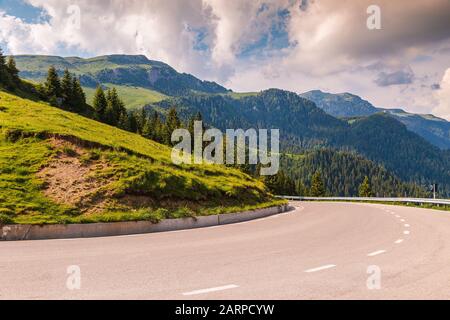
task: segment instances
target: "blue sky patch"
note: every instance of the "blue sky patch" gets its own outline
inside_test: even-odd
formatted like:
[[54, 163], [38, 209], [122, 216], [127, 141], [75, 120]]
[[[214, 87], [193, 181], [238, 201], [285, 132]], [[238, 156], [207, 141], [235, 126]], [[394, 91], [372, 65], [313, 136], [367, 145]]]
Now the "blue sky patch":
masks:
[[49, 20], [49, 18], [45, 10], [41, 8], [35, 7], [30, 4], [24, 0], [0, 0], [0, 10], [5, 12], [9, 15], [14, 16], [21, 19], [27, 23], [41, 23]]
[[278, 50], [282, 49], [287, 48], [291, 45], [289, 40], [289, 36], [287, 30], [287, 26], [290, 15], [288, 9], [284, 9], [278, 11], [275, 17], [273, 18], [271, 27], [270, 27], [269, 31], [264, 34], [256, 41], [245, 46], [238, 54], [238, 58], [247, 58], [251, 57], [264, 55], [264, 51], [271, 50]]

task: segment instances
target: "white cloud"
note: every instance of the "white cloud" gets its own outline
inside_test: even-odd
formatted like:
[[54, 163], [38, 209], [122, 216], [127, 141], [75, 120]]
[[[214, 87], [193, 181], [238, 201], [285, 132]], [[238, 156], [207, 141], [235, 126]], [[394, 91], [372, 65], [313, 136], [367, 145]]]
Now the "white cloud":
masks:
[[[8, 52], [16, 54], [26, 53], [67, 55], [82, 54], [89, 56], [114, 53], [145, 54], [151, 59], [165, 61], [180, 71], [192, 73], [200, 78], [219, 81], [236, 90], [258, 90], [270, 87], [278, 87], [295, 91], [302, 91], [318, 88], [334, 92], [349, 91], [363, 96], [379, 106], [407, 108], [414, 111], [429, 112], [434, 108], [435, 97], [430, 85], [440, 81], [450, 53], [446, 48], [450, 48], [450, 0], [423, 0], [375, 1], [381, 8], [382, 30], [368, 30], [366, 26], [367, 7], [374, 2], [370, 0], [312, 0], [308, 1], [282, 0], [273, 1], [255, 0], [238, 1], [220, 0], [66, 0], [27, 0], [30, 4], [44, 9], [50, 18], [47, 22], [28, 23], [0, 11], [0, 42], [7, 42]], [[289, 17], [286, 21], [288, 40], [292, 45], [277, 52], [242, 58], [240, 54], [244, 48], [256, 43], [269, 32], [281, 9], [289, 10]], [[386, 75], [400, 75], [405, 69], [414, 77], [397, 85], [380, 88], [374, 82], [382, 71]], [[80, 7], [80, 20], [79, 29], [67, 9], [72, 4]], [[200, 34], [203, 50], [197, 49]]]
[[440, 84], [440, 89], [436, 91], [436, 95], [438, 102], [438, 106], [432, 110], [438, 116], [440, 116], [450, 121], [450, 68], [448, 68], [445, 73]]
[[[188, 71], [202, 70], [204, 59], [201, 52], [194, 52], [193, 45], [195, 38], [194, 29], [207, 25], [206, 14], [201, 0], [186, 1], [182, 0], [120, 1], [109, 0], [93, 1], [84, 0], [74, 1], [46, 0], [28, 0], [32, 5], [44, 8], [50, 17], [49, 22], [42, 24], [29, 24], [19, 19], [4, 14], [0, 15], [1, 39], [7, 43], [9, 51], [15, 54], [25, 53], [46, 54], [57, 54], [66, 48], [94, 55], [115, 53], [144, 54], [153, 59], [162, 60], [178, 68]], [[74, 4], [80, 7], [80, 21], [79, 28], [74, 24], [72, 15], [67, 12], [68, 7]]]

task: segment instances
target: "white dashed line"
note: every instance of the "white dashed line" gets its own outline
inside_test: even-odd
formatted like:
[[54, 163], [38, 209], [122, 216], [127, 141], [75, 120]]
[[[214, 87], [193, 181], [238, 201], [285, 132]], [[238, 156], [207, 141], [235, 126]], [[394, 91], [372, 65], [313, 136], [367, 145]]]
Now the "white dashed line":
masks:
[[405, 240], [401, 239], [397, 239], [399, 240], [395, 241], [395, 244], [399, 244], [403, 242]]
[[374, 256], [381, 254], [386, 252], [386, 250], [379, 250], [368, 254], [367, 256], [371, 257]]
[[328, 264], [330, 265], [326, 265], [319, 267], [306, 270], [305, 271], [306, 273], [310, 273], [324, 270], [336, 267], [336, 265], [332, 264]]
[[405, 222], [405, 219], [402, 219], [399, 221], [404, 222]]
[[408, 224], [404, 224], [405, 229], [406, 228], [409, 228], [411, 226]]
[[238, 286], [233, 284], [232, 285], [228, 285], [219, 287], [215, 287], [206, 289], [202, 289], [188, 292], [182, 293], [182, 295], [187, 296], [202, 294], [220, 291], [227, 290], [231, 289], [238, 288]]
[[396, 218], [401, 218], [401, 216], [400, 215], [396, 215]]
[[403, 232], [403, 234], [408, 235], [410, 234], [410, 231], [407, 230]]

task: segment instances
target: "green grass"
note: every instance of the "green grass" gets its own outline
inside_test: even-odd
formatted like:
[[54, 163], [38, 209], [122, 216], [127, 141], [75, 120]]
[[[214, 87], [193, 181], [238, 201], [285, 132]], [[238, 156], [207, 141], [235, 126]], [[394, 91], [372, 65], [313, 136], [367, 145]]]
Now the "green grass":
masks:
[[[28, 71], [46, 73], [50, 66], [55, 66], [56, 69], [61, 70], [67, 69], [76, 74], [87, 74], [89, 73], [94, 74], [105, 69], [114, 69], [124, 67], [124, 64], [117, 64], [109, 60], [107, 56], [103, 56], [87, 59], [83, 59], [76, 57], [66, 57], [38, 55], [19, 55], [15, 56], [18, 69]], [[147, 69], [151, 69], [151, 65], [145, 64], [132, 64], [133, 66]]]
[[13, 222], [17, 223], [26, 222], [43, 222], [62, 217], [71, 216], [75, 210], [69, 206], [59, 205], [48, 200], [41, 191], [44, 185], [35, 175], [38, 170], [47, 163], [48, 159], [54, 154], [46, 142], [33, 138], [22, 139], [16, 142], [12, 142], [7, 139], [4, 133], [0, 135], [0, 223]]
[[258, 92], [241, 92], [243, 93], [237, 92], [231, 92], [229, 93], [224, 94], [228, 96], [229, 96], [234, 99], [240, 99], [245, 97], [254, 96], [258, 95]]
[[72, 72], [74, 70], [73, 66], [62, 57], [52, 56], [27, 55], [16, 55], [15, 59], [19, 70], [24, 70], [34, 72], [46, 72], [50, 66], [54, 65], [53, 66], [58, 69], [63, 70], [67, 68]]
[[[237, 170], [220, 165], [174, 165], [171, 160], [171, 149], [167, 147], [128, 132], [55, 108], [43, 103], [31, 101], [0, 91], [0, 223], [43, 224], [63, 223], [140, 220], [158, 221], [163, 218], [204, 215], [239, 211], [281, 204], [284, 200], [277, 200], [267, 193], [264, 184]], [[47, 182], [40, 180], [36, 174], [44, 167], [49, 165], [57, 154], [63, 153], [74, 158], [77, 154], [69, 147], [57, 147], [50, 143], [49, 137], [56, 137], [64, 141], [69, 141], [85, 151], [79, 158], [83, 165], [91, 165], [94, 169], [92, 178], [104, 182], [99, 190], [92, 194], [92, 199], [102, 198], [105, 203], [103, 211], [86, 214], [78, 207], [55, 202], [45, 196], [44, 191]], [[142, 203], [129, 203], [122, 200], [128, 197], [136, 197], [146, 200]], [[98, 166], [104, 163], [108, 166]]]
[[[107, 87], [107, 88], [111, 88], [115, 87], [120, 97], [124, 102], [128, 110], [133, 110], [151, 103], [155, 103], [163, 100], [167, 98], [167, 96], [163, 94], [156, 91], [144, 88], [112, 84], [107, 83], [103, 85]], [[84, 92], [85, 91], [88, 103], [92, 105], [95, 92], [94, 88], [83, 87]]]

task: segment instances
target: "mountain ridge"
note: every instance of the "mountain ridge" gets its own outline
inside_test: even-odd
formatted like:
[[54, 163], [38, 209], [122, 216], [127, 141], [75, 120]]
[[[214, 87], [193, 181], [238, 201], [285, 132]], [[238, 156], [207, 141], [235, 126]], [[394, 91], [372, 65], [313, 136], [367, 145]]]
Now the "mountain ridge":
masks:
[[177, 72], [176, 70], [166, 63], [149, 59], [143, 55], [126, 55], [116, 54], [114, 55], [105, 55], [91, 58], [69, 57], [38, 55], [17, 55], [13, 56], [22, 77], [29, 80], [42, 81], [46, 76], [48, 67], [53, 65], [60, 74], [66, 69], [80, 77], [81, 84], [86, 87], [94, 87], [100, 84], [107, 83], [140, 87], [155, 90], [164, 94], [176, 96], [183, 95], [193, 91], [208, 93], [227, 93], [229, 90], [214, 82], [201, 80], [190, 74]]
[[207, 124], [221, 129], [226, 128], [280, 128], [281, 148], [284, 152], [293, 153], [302, 152], [307, 149], [322, 147], [331, 147], [346, 150], [354, 150], [371, 160], [382, 164], [403, 180], [410, 182], [431, 183], [432, 181], [442, 183], [446, 192], [450, 191], [450, 183], [449, 160], [445, 153], [412, 131], [407, 130], [406, 126], [389, 114], [376, 114], [351, 121], [335, 118], [316, 106], [314, 102], [289, 91], [274, 89], [269, 89], [256, 94], [237, 98], [227, 95], [192, 95], [167, 99], [147, 108], [159, 111], [176, 107], [178, 112], [186, 118], [199, 112], [204, 116], [204, 120]]
[[315, 90], [299, 94], [304, 97], [316, 103], [317, 106], [329, 114], [334, 116], [343, 118], [348, 117], [363, 117], [372, 115], [381, 112], [388, 113], [401, 122], [406, 125], [409, 130], [417, 134], [441, 149], [450, 149], [450, 123], [444, 119], [435, 116], [431, 114], [416, 114], [407, 112], [400, 108], [381, 108], [373, 106], [372, 104], [356, 95], [345, 93], [335, 94], [319, 91], [321, 90]]

